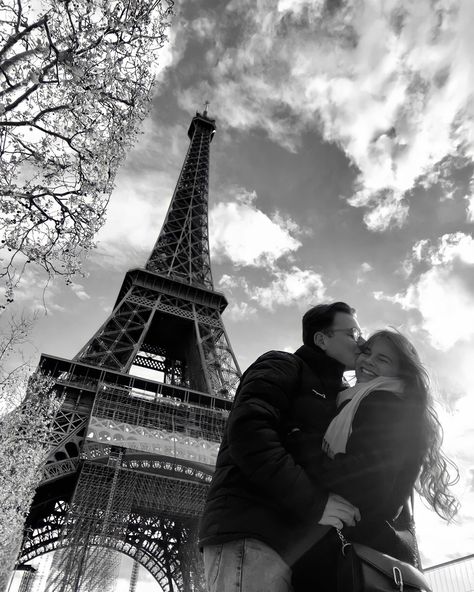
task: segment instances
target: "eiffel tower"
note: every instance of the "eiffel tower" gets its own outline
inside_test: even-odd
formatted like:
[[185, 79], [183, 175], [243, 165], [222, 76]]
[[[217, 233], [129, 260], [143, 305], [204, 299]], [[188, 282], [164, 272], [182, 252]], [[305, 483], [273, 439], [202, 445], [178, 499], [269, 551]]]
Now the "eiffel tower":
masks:
[[[225, 296], [214, 290], [210, 263], [208, 233], [208, 188], [210, 144], [215, 132], [215, 121], [208, 116], [207, 108], [192, 119], [188, 132], [190, 143], [161, 232], [144, 268], [128, 270], [110, 316], [72, 361], [42, 354], [38, 370], [53, 379], [58, 395], [64, 398], [54, 423], [50, 454], [27, 521], [19, 565], [54, 549], [63, 562], [50, 589], [65, 592], [105, 590], [106, 567], [98, 560], [100, 548], [123, 552], [134, 560], [131, 589], [136, 585], [137, 565], [145, 566], [165, 592], [201, 590], [198, 554], [196, 550], [196, 527], [212, 474], [223, 427], [241, 373], [220, 317], [227, 304]], [[96, 565], [96, 573], [86, 571], [91, 562]]]

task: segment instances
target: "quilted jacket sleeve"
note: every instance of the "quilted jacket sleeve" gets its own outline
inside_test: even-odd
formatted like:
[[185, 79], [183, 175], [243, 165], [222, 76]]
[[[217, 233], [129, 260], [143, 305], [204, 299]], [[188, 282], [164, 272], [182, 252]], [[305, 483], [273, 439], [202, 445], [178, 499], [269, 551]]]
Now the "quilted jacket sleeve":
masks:
[[279, 505], [281, 509], [316, 522], [322, 514], [327, 500], [326, 492], [311, 481], [301, 466], [297, 465], [282, 443], [282, 429], [285, 423], [284, 418], [289, 413], [292, 395], [299, 384], [299, 365], [291, 355], [271, 351], [257, 360], [247, 372], [242, 382], [227, 424], [227, 435], [231, 457], [252, 485]]

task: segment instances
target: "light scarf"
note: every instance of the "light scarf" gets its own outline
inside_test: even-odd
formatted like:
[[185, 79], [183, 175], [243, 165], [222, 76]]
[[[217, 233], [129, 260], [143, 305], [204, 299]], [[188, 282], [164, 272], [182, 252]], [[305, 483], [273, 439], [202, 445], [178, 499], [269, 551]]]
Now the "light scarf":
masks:
[[392, 378], [380, 376], [366, 383], [361, 383], [340, 392], [337, 398], [337, 406], [340, 407], [342, 403], [349, 399], [349, 402], [345, 406], [331, 422], [328, 427], [324, 436], [322, 446], [323, 449], [331, 459], [337, 454], [346, 452], [347, 441], [352, 431], [352, 425], [354, 417], [362, 400], [369, 394], [376, 390], [380, 390], [389, 391], [399, 395], [403, 394], [404, 386], [403, 381], [397, 378]]

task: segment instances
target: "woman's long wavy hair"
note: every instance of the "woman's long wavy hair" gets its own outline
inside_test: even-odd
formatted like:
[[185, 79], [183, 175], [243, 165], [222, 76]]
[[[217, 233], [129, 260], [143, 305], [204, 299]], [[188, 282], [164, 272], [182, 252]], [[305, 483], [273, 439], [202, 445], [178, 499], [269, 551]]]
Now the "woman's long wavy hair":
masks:
[[405, 381], [405, 391], [420, 413], [421, 424], [419, 433], [421, 441], [422, 464], [418, 480], [415, 487], [417, 491], [433, 508], [439, 516], [446, 520], [452, 520], [459, 509], [459, 503], [448, 488], [459, 480], [458, 468], [441, 450], [443, 439], [443, 430], [434, 407], [430, 389], [430, 382], [428, 374], [420, 360], [417, 351], [407, 338], [397, 331], [385, 329], [378, 331], [371, 335], [367, 342], [368, 345], [376, 339], [385, 339], [393, 346], [398, 355], [400, 366], [400, 378]]

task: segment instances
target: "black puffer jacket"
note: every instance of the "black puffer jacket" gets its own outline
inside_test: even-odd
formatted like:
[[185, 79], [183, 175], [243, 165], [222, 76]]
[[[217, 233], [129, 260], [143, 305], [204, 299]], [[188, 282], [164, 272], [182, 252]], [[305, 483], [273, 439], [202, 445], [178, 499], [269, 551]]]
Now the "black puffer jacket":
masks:
[[228, 420], [216, 464], [216, 470], [210, 488], [200, 527], [200, 545], [216, 544], [245, 537], [252, 537], [263, 541], [285, 557], [289, 546], [293, 544], [297, 530], [315, 525], [321, 516], [327, 501], [327, 492], [310, 480], [304, 470], [294, 460], [286, 448], [288, 435], [299, 420], [295, 415], [295, 400], [300, 401], [298, 408], [305, 399], [312, 400], [313, 429], [321, 438], [335, 412], [335, 398], [342, 386], [343, 366], [317, 349], [302, 346], [295, 354], [274, 351], [264, 354], [244, 373]]

